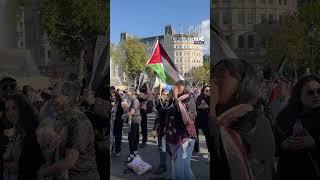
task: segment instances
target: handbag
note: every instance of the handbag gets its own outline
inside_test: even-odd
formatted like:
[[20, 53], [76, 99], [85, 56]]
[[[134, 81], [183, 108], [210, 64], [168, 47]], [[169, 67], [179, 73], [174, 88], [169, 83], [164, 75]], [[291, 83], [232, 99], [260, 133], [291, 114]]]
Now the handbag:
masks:
[[129, 163], [126, 165], [128, 165], [128, 169], [130, 169], [134, 172], [140, 176], [144, 175], [145, 174], [151, 170], [152, 168], [152, 166], [141, 158], [139, 155], [136, 155], [134, 159]]
[[194, 120], [190, 119], [186, 122], [188, 123], [185, 125], [188, 133], [190, 137], [194, 137], [195, 139], [196, 135], [196, 130]]

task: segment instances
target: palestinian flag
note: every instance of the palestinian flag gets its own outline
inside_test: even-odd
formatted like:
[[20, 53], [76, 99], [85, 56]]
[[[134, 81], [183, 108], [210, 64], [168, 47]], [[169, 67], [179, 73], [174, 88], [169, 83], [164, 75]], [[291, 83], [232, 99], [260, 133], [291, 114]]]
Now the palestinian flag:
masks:
[[180, 80], [184, 80], [184, 79], [178, 71], [175, 65], [168, 55], [163, 47], [159, 41], [157, 40], [151, 56], [146, 65], [152, 69], [164, 83], [169, 84], [174, 84]]
[[286, 63], [286, 55], [285, 53], [277, 69], [277, 73], [280, 75], [284, 75], [284, 70]]

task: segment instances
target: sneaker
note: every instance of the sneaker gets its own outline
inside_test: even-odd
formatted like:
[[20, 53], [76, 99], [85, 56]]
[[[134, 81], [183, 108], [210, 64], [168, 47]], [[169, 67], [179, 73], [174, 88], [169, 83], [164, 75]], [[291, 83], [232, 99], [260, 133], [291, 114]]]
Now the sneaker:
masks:
[[116, 156], [120, 157], [120, 152], [116, 152]]
[[130, 163], [134, 158], [134, 156], [133, 155], [129, 155], [126, 162], [124, 163], [126, 164]]
[[167, 170], [168, 169], [164, 166], [165, 167], [159, 166], [158, 168], [153, 174], [159, 175], [165, 173]]

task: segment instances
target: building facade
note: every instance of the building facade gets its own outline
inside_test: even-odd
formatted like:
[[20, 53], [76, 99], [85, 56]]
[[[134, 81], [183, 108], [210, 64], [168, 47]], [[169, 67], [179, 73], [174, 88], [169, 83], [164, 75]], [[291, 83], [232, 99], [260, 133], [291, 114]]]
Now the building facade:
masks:
[[42, 75], [47, 76], [52, 76], [56, 72], [62, 76], [66, 76], [64, 75], [71, 72], [78, 73], [78, 63], [72, 64], [66, 64], [60, 56], [58, 51], [49, 41], [48, 35], [45, 28], [41, 25], [44, 23], [40, 11], [42, 7], [44, 0], [24, 0], [22, 7], [17, 7], [17, 23], [16, 27], [17, 31], [17, 48], [22, 49], [29, 50], [32, 58], [36, 65]]
[[265, 54], [266, 42], [265, 34], [269, 31], [270, 32], [277, 24], [281, 24], [286, 16], [291, 15], [297, 11], [297, 0], [211, 0], [211, 18], [213, 18], [213, 22], [219, 25], [223, 32], [227, 41], [230, 46], [240, 58], [246, 59], [250, 63], [259, 65], [263, 63]]

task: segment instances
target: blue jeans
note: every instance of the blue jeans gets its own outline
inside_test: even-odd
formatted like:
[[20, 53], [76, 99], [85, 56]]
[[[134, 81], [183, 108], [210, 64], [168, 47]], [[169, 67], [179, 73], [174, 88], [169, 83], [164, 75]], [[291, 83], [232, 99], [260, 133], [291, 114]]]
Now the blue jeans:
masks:
[[185, 143], [181, 146], [178, 149], [176, 155], [177, 156], [175, 160], [172, 157], [172, 180], [195, 180], [190, 164], [193, 151], [195, 142], [195, 139], [187, 139]]

